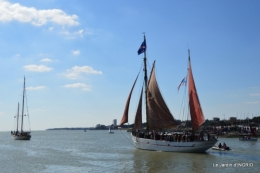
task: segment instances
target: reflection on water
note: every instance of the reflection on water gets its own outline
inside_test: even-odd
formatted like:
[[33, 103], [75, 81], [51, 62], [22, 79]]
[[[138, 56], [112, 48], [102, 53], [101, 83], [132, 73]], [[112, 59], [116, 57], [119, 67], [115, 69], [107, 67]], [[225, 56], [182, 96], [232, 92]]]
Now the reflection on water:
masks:
[[[0, 132], [0, 164], [1, 172], [26, 172], [31, 173], [38, 172], [43, 173], [48, 172], [104, 172], [109, 173], [120, 172], [143, 172], [152, 173], [157, 172], [161, 173], [168, 172], [196, 172], [203, 173], [224, 171], [225, 172], [259, 172], [260, 166], [260, 142], [244, 141], [240, 141], [237, 139], [223, 139], [219, 138], [219, 142], [224, 142], [233, 150], [223, 152], [215, 150], [209, 150], [205, 153], [200, 154], [161, 152], [141, 150], [134, 148], [128, 132], [116, 130], [114, 134], [110, 134], [106, 131], [89, 131], [86, 133], [82, 131], [40, 131], [32, 133], [33, 137], [31, 141], [16, 141], [11, 138], [10, 133], [4, 132]], [[252, 163], [254, 167], [233, 167], [237, 163]]]
[[[192, 153], [178, 153], [158, 152], [142, 150], [135, 149], [133, 152], [133, 157], [134, 163], [133, 168], [133, 172], [202, 172], [218, 172], [224, 169], [225, 172], [253, 172], [260, 168], [259, 162], [260, 160], [259, 154], [260, 148], [259, 143], [251, 143], [253, 142], [245, 143], [241, 143], [236, 139], [220, 139], [219, 143], [225, 141], [234, 151], [224, 151], [209, 150], [205, 153], [200, 153], [196, 154]], [[249, 166], [245, 167], [236, 167], [233, 165], [237, 163], [253, 163], [253, 167]], [[215, 165], [218, 164], [218, 166]]]
[[132, 153], [134, 153], [134, 170], [140, 170], [140, 172], [175, 172], [173, 171], [191, 172], [199, 170], [203, 172], [208, 172], [207, 168], [209, 165], [209, 160], [214, 160], [214, 155], [211, 155], [206, 153], [200, 154], [178, 153], [159, 152], [140, 150], [136, 150]]

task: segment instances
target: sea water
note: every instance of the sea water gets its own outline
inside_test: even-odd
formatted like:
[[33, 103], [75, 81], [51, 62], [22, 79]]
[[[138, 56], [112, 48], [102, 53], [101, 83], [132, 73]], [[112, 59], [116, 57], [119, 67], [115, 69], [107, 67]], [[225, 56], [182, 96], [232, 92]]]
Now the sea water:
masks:
[[251, 141], [241, 141], [237, 138], [219, 138], [219, 142], [225, 142], [233, 151], [220, 151], [208, 149], [206, 153], [179, 153], [141, 150], [134, 148], [129, 132], [116, 130], [114, 134], [109, 134], [107, 130], [90, 130], [86, 132], [77, 130], [50, 130], [48, 131], [33, 131], [31, 140], [27, 141], [20, 141], [12, 139], [10, 132], [0, 132], [0, 173], [60, 173], [58, 172], [67, 173], [91, 173], [95, 172], [110, 173], [124, 173], [134, 172], [155, 173], [180, 172], [184, 173], [193, 172], [199, 173], [218, 172], [222, 171], [227, 172], [259, 172], [260, 168], [260, 141], [255, 142]]

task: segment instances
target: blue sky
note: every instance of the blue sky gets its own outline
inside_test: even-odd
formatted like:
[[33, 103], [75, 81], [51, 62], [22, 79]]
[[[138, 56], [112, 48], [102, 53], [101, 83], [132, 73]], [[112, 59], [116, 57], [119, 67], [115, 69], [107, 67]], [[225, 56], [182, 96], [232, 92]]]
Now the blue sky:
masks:
[[[241, 118], [259, 115], [260, 111], [260, 82], [259, 78], [260, 50], [260, 11], [260, 2], [255, 0], [249, 1], [238, 0], [223, 1], [179, 1], [175, 0], [155, 1], [137, 1], [115, 0], [111, 1], [99, 0], [92, 1], [78, 0], [0, 0], [0, 71], [1, 75], [0, 94], [0, 131], [11, 131], [17, 110], [17, 103], [21, 101], [23, 77], [26, 77], [27, 96], [31, 127], [32, 130], [44, 130], [48, 128], [63, 127], [92, 127], [99, 123], [107, 125], [112, 124], [113, 118], [120, 122], [128, 94], [136, 76], [142, 67], [143, 55], [137, 55], [137, 51], [143, 40], [142, 32], [146, 32], [147, 45], [148, 71], [156, 59], [156, 74], [160, 89], [174, 117], [178, 119], [184, 119], [180, 113], [184, 87], [177, 94], [177, 87], [187, 72], [187, 66], [188, 48], [191, 52], [191, 61], [196, 85], [205, 118], [210, 120], [214, 117], [227, 118], [234, 116]], [[135, 112], [142, 83], [140, 77], [131, 100], [129, 123], [133, 122]]]

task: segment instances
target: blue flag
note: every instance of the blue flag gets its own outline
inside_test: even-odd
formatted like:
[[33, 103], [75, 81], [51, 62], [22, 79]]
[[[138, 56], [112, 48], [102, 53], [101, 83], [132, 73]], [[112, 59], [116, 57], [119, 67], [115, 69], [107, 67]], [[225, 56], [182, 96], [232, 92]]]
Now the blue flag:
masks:
[[146, 40], [144, 40], [140, 47], [138, 51], [138, 55], [139, 55], [146, 51]]
[[186, 86], [187, 82], [187, 75], [186, 78], [185, 76], [181, 82], [178, 87], [178, 92], [181, 86]]

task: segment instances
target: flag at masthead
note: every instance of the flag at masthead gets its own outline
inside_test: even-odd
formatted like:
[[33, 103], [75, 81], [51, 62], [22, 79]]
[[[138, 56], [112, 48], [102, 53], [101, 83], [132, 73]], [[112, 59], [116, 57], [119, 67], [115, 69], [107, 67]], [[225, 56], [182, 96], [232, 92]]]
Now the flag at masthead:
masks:
[[144, 40], [141, 45], [138, 51], [138, 55], [139, 55], [145, 52], [147, 47], [146, 46], [146, 40], [144, 35]]

